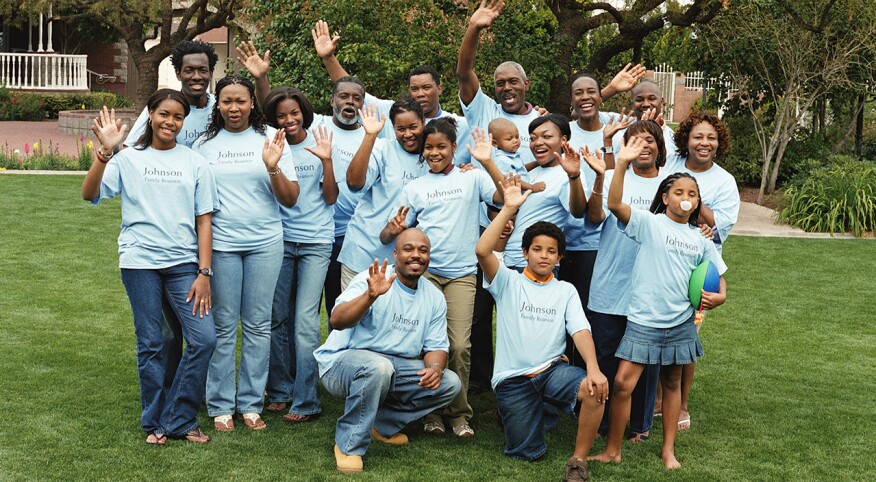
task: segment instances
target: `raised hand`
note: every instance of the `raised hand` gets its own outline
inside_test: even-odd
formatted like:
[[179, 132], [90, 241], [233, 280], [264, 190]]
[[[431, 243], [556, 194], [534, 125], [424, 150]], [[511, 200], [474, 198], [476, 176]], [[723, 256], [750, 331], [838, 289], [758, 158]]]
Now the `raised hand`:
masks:
[[488, 5], [486, 0], [481, 0], [480, 6], [473, 14], [469, 21], [469, 25], [480, 29], [489, 28], [501, 12], [504, 7], [505, 3], [503, 0], [491, 0]]
[[384, 127], [386, 120], [385, 116], [380, 114], [378, 107], [374, 104], [367, 104], [363, 106], [363, 108], [358, 110], [360, 121], [366, 133], [374, 135], [378, 134]]
[[551, 113], [546, 108], [539, 106], [534, 106], [533, 109], [534, 110], [538, 113], [539, 117], [545, 116]]
[[614, 89], [616, 93], [625, 92], [631, 90], [645, 74], [647, 70], [643, 65], [637, 63], [634, 67], [630, 62], [610, 81], [609, 86]]
[[640, 120], [648, 120], [653, 121], [658, 124], [661, 128], [665, 128], [665, 121], [661, 113], [657, 114], [657, 108], [650, 108], [643, 113]]
[[588, 145], [580, 149], [580, 153], [582, 157], [588, 165], [598, 176], [604, 174], [606, 170], [606, 164], [601, 153], [597, 152], [590, 152]]
[[492, 134], [487, 133], [481, 127], [475, 127], [471, 132], [472, 139], [474, 144], [474, 150], [470, 144], [467, 148], [472, 157], [482, 163], [489, 161], [492, 157]]
[[260, 57], [258, 52], [252, 41], [247, 42], [241, 42], [236, 49], [238, 55], [237, 60], [255, 79], [259, 79], [267, 75], [270, 65], [270, 61], [269, 57], [270, 51], [265, 51], [264, 56]]
[[268, 170], [272, 172], [276, 170], [284, 148], [286, 144], [285, 133], [283, 129], [278, 129], [274, 135], [273, 139], [266, 137], [263, 149], [262, 156], [263, 161]]
[[619, 131], [628, 127], [635, 121], [635, 119], [631, 111], [629, 113], [622, 108], [618, 116], [613, 115], [609, 117], [609, 122], [604, 125], [603, 130], [603, 136], [605, 140], [610, 141], [612, 140], [614, 135]]
[[324, 20], [319, 20], [311, 32], [314, 43], [315, 50], [320, 58], [324, 58], [334, 55], [340, 38], [336, 33], [333, 37], [330, 32], [328, 24]]
[[563, 151], [562, 155], [557, 155], [558, 162], [563, 168], [569, 176], [580, 175], [580, 164], [581, 160], [579, 154], [568, 144], [570, 143], [564, 141], [562, 144]]
[[401, 206], [394, 217], [389, 220], [388, 227], [389, 231], [393, 238], [402, 233], [408, 227], [406, 223], [406, 218], [409, 211], [410, 207]]
[[332, 157], [332, 150], [333, 132], [326, 128], [324, 125], [320, 125], [318, 129], [313, 130], [314, 139], [317, 144], [315, 148], [309, 146], [304, 148], [314, 155], [324, 163], [329, 162], [330, 164]]
[[637, 136], [631, 136], [623, 145], [616, 157], [616, 162], [617, 166], [623, 166], [617, 168], [625, 169], [628, 164], [637, 158], [638, 158], [644, 148], [647, 147], [647, 142]]
[[513, 172], [508, 174], [503, 181], [504, 197], [504, 206], [516, 209], [520, 207], [526, 200], [532, 191], [528, 190], [522, 193], [521, 188], [522, 181], [520, 175], [515, 175]]
[[388, 280], [386, 277], [386, 273], [388, 264], [388, 260], [384, 259], [382, 266], [378, 264], [378, 260], [375, 258], [373, 265], [369, 266], [369, 276], [367, 280], [368, 286], [367, 295], [373, 300], [386, 293], [391, 287], [393, 282], [397, 276], [397, 274], [392, 274]]
[[94, 120], [91, 128], [101, 145], [103, 153], [109, 155], [119, 145], [124, 141], [128, 126], [121, 124], [121, 119], [116, 119], [114, 109], [109, 110], [104, 105], [103, 108]]

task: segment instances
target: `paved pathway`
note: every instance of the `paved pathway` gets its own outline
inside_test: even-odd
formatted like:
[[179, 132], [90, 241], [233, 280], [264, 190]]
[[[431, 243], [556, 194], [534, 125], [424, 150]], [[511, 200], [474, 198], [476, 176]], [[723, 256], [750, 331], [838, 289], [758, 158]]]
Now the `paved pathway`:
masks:
[[737, 223], [731, 232], [731, 236], [751, 236], [774, 237], [805, 238], [827, 238], [856, 239], [853, 235], [845, 233], [832, 235], [828, 233], [808, 233], [799, 228], [784, 224], [775, 224], [774, 219], [774, 210], [752, 203], [742, 202]]
[[9, 150], [18, 149], [23, 152], [25, 143], [32, 145], [38, 141], [48, 147], [49, 141], [58, 148], [61, 153], [71, 156], [77, 156], [79, 136], [64, 134], [58, 130], [58, 120], [52, 121], [39, 121], [35, 122], [21, 121], [6, 121], [0, 122], [0, 150], [8, 146]]

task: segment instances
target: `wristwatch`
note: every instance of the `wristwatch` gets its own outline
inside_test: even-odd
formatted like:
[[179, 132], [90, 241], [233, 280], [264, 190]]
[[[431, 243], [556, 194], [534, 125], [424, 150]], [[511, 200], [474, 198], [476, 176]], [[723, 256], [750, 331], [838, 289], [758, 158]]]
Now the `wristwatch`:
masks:
[[213, 270], [210, 268], [202, 268], [198, 270], [199, 275], [200, 274], [202, 274], [208, 277], [212, 277], [213, 275]]
[[612, 153], [613, 155], [613, 151], [611, 147], [606, 147], [604, 146], [599, 149], [601, 153], [606, 154]]

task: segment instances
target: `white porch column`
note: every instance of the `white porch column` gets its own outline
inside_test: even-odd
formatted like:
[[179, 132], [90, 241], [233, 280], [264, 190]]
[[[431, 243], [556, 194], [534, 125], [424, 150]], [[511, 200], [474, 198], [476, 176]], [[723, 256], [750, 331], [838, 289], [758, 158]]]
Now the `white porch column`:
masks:
[[47, 42], [47, 47], [46, 52], [54, 52], [53, 47], [52, 41], [53, 33], [53, 22], [51, 21], [52, 15], [52, 4], [49, 5], [48, 15], [50, 20], [47, 26], [48, 31]]
[[38, 47], [37, 52], [44, 52], [43, 43], [43, 15], [42, 11], [39, 15], [39, 19], [38, 34], [39, 32]]
[[28, 20], [28, 53], [33, 52], [32, 43], [32, 32], [33, 28], [32, 24], [32, 20], [30, 17]]

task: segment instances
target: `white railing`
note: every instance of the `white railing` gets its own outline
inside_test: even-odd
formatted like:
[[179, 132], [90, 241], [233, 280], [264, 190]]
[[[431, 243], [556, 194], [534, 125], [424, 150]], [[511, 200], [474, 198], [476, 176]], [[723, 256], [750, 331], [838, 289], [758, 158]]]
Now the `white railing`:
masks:
[[675, 91], [676, 71], [664, 63], [654, 69], [654, 75], [653, 80], [659, 87], [664, 100], [663, 114], [666, 121], [674, 122]]
[[87, 55], [17, 53], [0, 53], [0, 84], [12, 89], [35, 90], [73, 91], [88, 90]]

